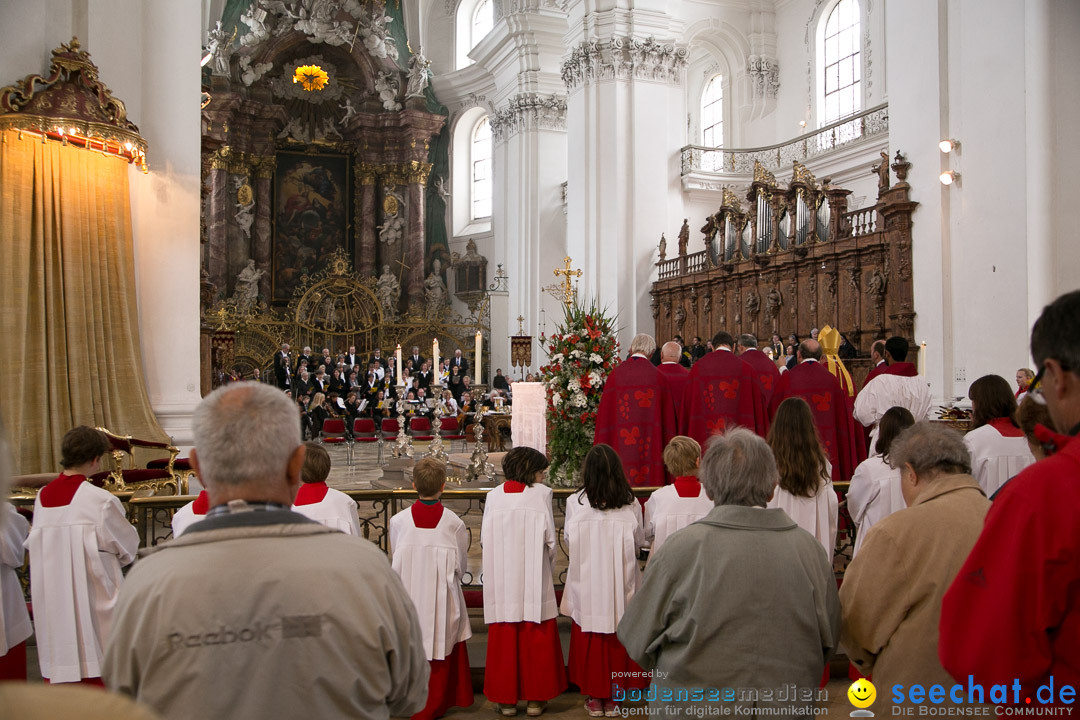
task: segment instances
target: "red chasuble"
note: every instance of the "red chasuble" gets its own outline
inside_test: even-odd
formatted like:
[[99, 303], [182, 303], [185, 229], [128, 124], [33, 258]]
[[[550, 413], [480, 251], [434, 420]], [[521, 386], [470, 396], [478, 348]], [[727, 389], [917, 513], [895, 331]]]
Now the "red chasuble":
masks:
[[613, 447], [621, 459], [630, 485], [635, 487], [664, 485], [666, 480], [662, 454], [667, 442], [677, 434], [677, 420], [672, 399], [659, 371], [644, 357], [631, 357], [616, 368], [610, 375], [604, 388], [597, 414], [594, 444], [605, 443]]
[[773, 361], [761, 351], [755, 348], [744, 351], [739, 357], [752, 368], [754, 377], [758, 384], [763, 398], [764, 406], [769, 407], [780, 376], [779, 370]]
[[685, 367], [678, 363], [661, 363], [657, 368], [667, 388], [673, 403], [676, 420], [682, 416], [682, 402], [684, 391], [689, 379], [689, 370]]
[[818, 434], [831, 460], [833, 482], [849, 481], [857, 466], [866, 457], [860, 427], [854, 422], [848, 397], [837, 379], [819, 362], [802, 362], [781, 376], [770, 407], [770, 415], [774, 415], [779, 404], [789, 397], [800, 396], [808, 403], [813, 414]]
[[707, 354], [692, 367], [684, 396], [680, 428], [682, 434], [692, 437], [704, 447], [710, 436], [733, 426], [741, 426], [753, 430], [763, 437], [767, 434], [768, 424], [767, 410], [750, 366], [730, 351], [717, 350]]

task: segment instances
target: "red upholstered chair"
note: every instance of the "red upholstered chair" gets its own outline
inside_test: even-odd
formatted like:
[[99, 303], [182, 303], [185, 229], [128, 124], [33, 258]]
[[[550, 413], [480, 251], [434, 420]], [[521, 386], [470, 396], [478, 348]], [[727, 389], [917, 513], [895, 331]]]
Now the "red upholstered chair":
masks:
[[378, 460], [381, 464], [382, 450], [382, 439], [377, 435], [375, 421], [370, 418], [355, 418], [353, 423], [352, 432], [354, 443], [378, 443], [379, 447], [379, 456]]
[[462, 450], [464, 453], [466, 449], [466, 436], [461, 431], [456, 417], [444, 417], [441, 421], [441, 435], [442, 439], [452, 443], [455, 440], [461, 440], [463, 445]]
[[415, 440], [424, 441], [430, 441], [433, 437], [431, 423], [429, 419], [425, 417], [412, 417], [409, 422], [408, 432], [412, 435]]
[[380, 430], [383, 441], [393, 440], [399, 434], [399, 426], [397, 418], [385, 418], [381, 420]]
[[[109, 441], [112, 468], [95, 474], [90, 478], [93, 483], [110, 490], [122, 490], [131, 487], [143, 493], [154, 494], [164, 490], [168, 494], [180, 494], [181, 482], [174, 470], [178, 449], [166, 442], [143, 440], [127, 435], [118, 435], [103, 427], [97, 427]], [[165, 451], [171, 455], [163, 460], [163, 464], [148, 465], [142, 468], [136, 467], [135, 451], [139, 449], [158, 452]]]
[[347, 456], [347, 464], [352, 466], [352, 441], [346, 432], [345, 420], [341, 418], [327, 418], [323, 422], [319, 437], [317, 441], [321, 444], [340, 444], [346, 446]]

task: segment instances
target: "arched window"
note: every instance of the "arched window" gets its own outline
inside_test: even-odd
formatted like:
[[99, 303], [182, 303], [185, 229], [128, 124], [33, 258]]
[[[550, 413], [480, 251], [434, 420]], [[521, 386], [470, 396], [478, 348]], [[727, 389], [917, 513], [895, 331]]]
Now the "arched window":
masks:
[[702, 144], [707, 147], [719, 148], [724, 146], [723, 107], [723, 77], [719, 74], [714, 76], [708, 81], [702, 95], [701, 110]]
[[472, 134], [470, 158], [471, 162], [471, 219], [491, 218], [492, 210], [492, 139], [491, 128], [488, 116], [484, 116], [476, 126]]
[[481, 0], [477, 4], [472, 17], [472, 26], [471, 39], [473, 47], [483, 39], [493, 27], [493, 8], [491, 0]]
[[819, 55], [823, 75], [820, 84], [822, 91], [818, 115], [820, 124], [827, 124], [860, 111], [862, 104], [860, 26], [860, 8], [857, 0], [839, 0], [828, 15], [824, 25], [823, 50]]

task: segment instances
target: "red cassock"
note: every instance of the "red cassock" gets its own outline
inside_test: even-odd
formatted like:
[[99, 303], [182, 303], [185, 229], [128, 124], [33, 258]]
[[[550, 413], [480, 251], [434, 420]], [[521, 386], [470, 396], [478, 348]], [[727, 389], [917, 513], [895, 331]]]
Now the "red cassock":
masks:
[[703, 447], [712, 435], [734, 426], [746, 427], [765, 437], [768, 429], [767, 410], [750, 366], [728, 350], [716, 350], [706, 355], [693, 365], [684, 395], [680, 431], [698, 441]]
[[623, 463], [627, 478], [632, 486], [656, 486], [665, 484], [665, 470], [661, 456], [667, 443], [677, 432], [677, 420], [672, 399], [659, 371], [647, 358], [634, 356], [619, 365], [610, 375], [604, 388], [598, 410], [594, 444], [605, 443], [613, 447]]
[[667, 387], [672, 400], [676, 419], [681, 418], [683, 394], [689, 378], [690, 370], [678, 363], [662, 363], [657, 367]]
[[769, 407], [780, 377], [779, 371], [775, 363], [761, 351], [755, 348], [744, 351], [739, 357], [752, 368], [755, 379], [758, 383], [765, 406]]
[[865, 451], [861, 436], [861, 430], [853, 418], [848, 397], [837, 379], [819, 362], [802, 362], [781, 376], [770, 406], [770, 416], [774, 415], [781, 402], [790, 397], [802, 397], [810, 406], [819, 436], [831, 460], [833, 481], [848, 482], [859, 464], [865, 457]]

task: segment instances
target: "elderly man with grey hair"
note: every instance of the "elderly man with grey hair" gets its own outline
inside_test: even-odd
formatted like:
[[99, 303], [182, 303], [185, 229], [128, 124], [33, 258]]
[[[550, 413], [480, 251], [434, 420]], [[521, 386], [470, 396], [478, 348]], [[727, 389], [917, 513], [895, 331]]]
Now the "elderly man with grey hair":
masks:
[[107, 687], [146, 703], [166, 718], [367, 717], [410, 716], [425, 705], [429, 672], [416, 611], [384, 554], [370, 542], [332, 530], [289, 510], [299, 486], [305, 453], [297, 412], [285, 395], [266, 385], [239, 383], [220, 388], [202, 401], [195, 411], [192, 465], [207, 491], [211, 508], [203, 521], [192, 524], [181, 537], [160, 546], [138, 563], [123, 583], [102, 670]]
[[809, 709], [824, 668], [836, 646], [840, 630], [840, 609], [833, 572], [820, 544], [779, 509], [765, 508], [778, 482], [777, 465], [767, 442], [747, 429], [737, 427], [713, 438], [702, 460], [699, 477], [715, 507], [707, 516], [671, 536], [649, 562], [641, 590], [632, 598], [618, 627], [618, 636], [632, 659], [648, 670], [657, 670], [647, 695], [654, 713], [664, 706], [663, 715], [701, 714], [701, 705], [716, 707], [716, 714], [729, 714], [733, 706], [751, 714], [756, 707], [769, 707], [774, 714], [798, 714]]
[[952, 680], [938, 658], [938, 630], [943, 597], [979, 537], [990, 503], [971, 474], [971, 457], [959, 433], [924, 421], [911, 426], [895, 438], [889, 449], [890, 465], [901, 470], [901, 489], [908, 509], [891, 514], [872, 528], [847, 571], [840, 594], [844, 618], [843, 644], [853, 663], [863, 674], [872, 675], [878, 687], [952, 685]]
[[661, 374], [648, 358], [657, 349], [653, 336], [638, 333], [630, 342], [630, 357], [615, 368], [608, 377], [604, 385], [597, 414], [594, 444], [604, 443], [613, 447], [623, 463], [627, 478], [632, 486], [655, 486], [665, 484], [666, 479], [662, 453], [668, 441], [678, 433], [675, 405], [670, 391]]

